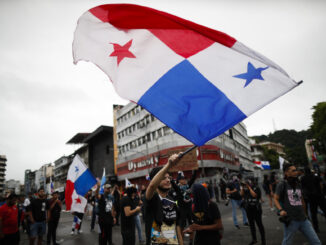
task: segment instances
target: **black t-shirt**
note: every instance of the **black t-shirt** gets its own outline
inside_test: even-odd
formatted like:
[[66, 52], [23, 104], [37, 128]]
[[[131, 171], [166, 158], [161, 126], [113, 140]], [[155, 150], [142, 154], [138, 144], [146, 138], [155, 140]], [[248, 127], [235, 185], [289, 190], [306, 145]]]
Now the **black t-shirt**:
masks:
[[145, 206], [145, 210], [146, 216], [145, 215], [146, 231], [146, 240], [151, 242], [151, 244], [161, 244], [160, 240], [163, 239], [163, 240], [167, 239], [169, 244], [179, 244], [177, 239], [176, 226], [179, 226], [180, 218], [179, 211], [175, 201], [169, 196], [164, 198], [160, 197], [158, 193], [154, 193], [154, 194], [151, 200], [146, 200]]
[[298, 183], [296, 187], [297, 188], [292, 188], [288, 183], [286, 180], [281, 182], [277, 185], [276, 191], [276, 195], [280, 196], [279, 197], [279, 201], [280, 201], [282, 205], [282, 208], [286, 211], [288, 216], [292, 219], [298, 221], [303, 221], [307, 218], [306, 217], [301, 199], [302, 195], [301, 187]]
[[[220, 219], [221, 217], [220, 212], [216, 203], [214, 202], [209, 202], [208, 209], [207, 213], [201, 212], [193, 212], [192, 215], [193, 222], [200, 225], [210, 225], [214, 224], [214, 221]], [[195, 244], [198, 245], [219, 245], [220, 243], [220, 235], [218, 231], [214, 230], [203, 230], [199, 231], [196, 231], [195, 240]]]
[[30, 204], [27, 209], [28, 211], [32, 212], [33, 217], [36, 223], [37, 222], [41, 222], [46, 221], [46, 210], [48, 210], [48, 203], [46, 199], [42, 199], [36, 198], [38, 199], [32, 199]]
[[232, 190], [237, 189], [237, 191], [231, 194], [230, 197], [232, 199], [237, 200], [241, 200], [241, 196], [239, 190], [240, 192], [240, 186], [238, 182], [234, 183], [235, 182], [230, 182], [227, 184], [227, 188], [231, 191], [234, 191]]
[[254, 197], [250, 194], [250, 190], [248, 188], [244, 188], [244, 195], [245, 207], [248, 208], [260, 208], [261, 191], [259, 187], [258, 186], [254, 186], [253, 188], [252, 186], [252, 190], [256, 193], [256, 197]]
[[106, 195], [102, 194], [100, 199], [98, 201], [99, 220], [100, 222], [104, 222], [108, 224], [113, 224], [112, 210], [114, 203], [114, 197], [111, 195], [110, 194]]
[[[59, 220], [60, 218], [61, 208], [59, 204], [57, 202], [52, 209], [51, 211], [50, 209], [50, 216], [51, 214], [50, 219], [53, 220]], [[48, 205], [47, 203], [48, 208], [49, 210], [52, 204], [55, 200], [51, 199], [49, 200], [48, 201]]]
[[270, 186], [270, 182], [271, 181], [268, 180], [264, 181], [263, 186], [263, 188], [266, 194], [270, 194], [271, 193]]
[[125, 213], [124, 208], [129, 206], [132, 211], [134, 208], [134, 204], [133, 200], [129, 197], [128, 196], [124, 196], [121, 200], [120, 202], [121, 214], [121, 232], [126, 232], [130, 231], [133, 232], [135, 225], [134, 219], [134, 215], [128, 216], [125, 215]]
[[321, 183], [321, 179], [313, 174], [307, 174], [309, 175], [304, 175], [301, 179], [301, 183], [303, 191], [307, 198], [313, 198], [313, 196], [316, 196], [321, 195], [322, 192], [320, 184]]

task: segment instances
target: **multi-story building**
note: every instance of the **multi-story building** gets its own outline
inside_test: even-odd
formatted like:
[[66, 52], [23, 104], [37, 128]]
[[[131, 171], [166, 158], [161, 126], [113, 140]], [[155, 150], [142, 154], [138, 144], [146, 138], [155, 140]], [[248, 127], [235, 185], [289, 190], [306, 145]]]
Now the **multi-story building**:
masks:
[[263, 142], [259, 143], [260, 146], [265, 147], [270, 150], [271, 149], [276, 151], [279, 155], [284, 156], [285, 154], [284, 149], [284, 145], [283, 145], [280, 143], [278, 143], [266, 141], [267, 142]]
[[4, 183], [5, 179], [6, 165], [7, 159], [5, 155], [0, 155], [0, 194], [2, 194], [4, 190]]
[[[116, 127], [118, 155], [116, 166], [118, 180], [122, 181], [126, 178], [137, 184], [145, 183], [145, 177], [153, 167], [165, 164], [170, 154], [177, 152], [183, 151], [192, 146], [193, 144], [178, 134], [158, 120], [152, 115], [136, 104], [130, 103], [125, 106], [115, 106], [114, 109], [116, 121], [115, 123]], [[235, 171], [239, 170], [240, 164], [246, 169], [253, 170], [253, 165], [251, 160], [249, 139], [247, 135], [246, 126], [242, 123], [239, 124], [227, 131], [223, 134], [211, 140], [204, 145], [198, 148], [189, 161], [198, 164], [200, 171], [202, 177], [213, 176], [225, 167]], [[185, 171], [185, 175], [190, 175], [190, 171]]]
[[11, 179], [7, 181], [5, 181], [5, 192], [16, 193], [14, 194], [20, 195], [21, 193], [21, 186], [20, 181], [15, 180]]
[[264, 160], [264, 155], [263, 150], [261, 145], [256, 143], [257, 142], [253, 139], [250, 139], [251, 153], [251, 154], [253, 161], [260, 161]]
[[55, 191], [59, 191], [60, 193], [64, 192], [66, 180], [67, 180], [67, 175], [69, 167], [72, 161], [73, 157], [72, 155], [68, 156], [63, 156], [58, 159], [55, 161], [54, 162], [54, 176], [53, 180], [54, 184], [54, 189]]
[[27, 170], [25, 170], [24, 184], [24, 188], [25, 194], [26, 195], [30, 192], [36, 192], [37, 189], [35, 183], [35, 179], [36, 171], [32, 171], [29, 169]]
[[[79, 133], [67, 142], [67, 144], [78, 144], [83, 146], [74, 153], [79, 154], [91, 171], [95, 177], [102, 177], [104, 167], [107, 178], [111, 179], [115, 176], [114, 165], [114, 156], [113, 133], [113, 128], [109, 126], [102, 125], [95, 130], [91, 133]], [[84, 153], [80, 152], [83, 148]]]
[[36, 170], [35, 175], [35, 185], [36, 189], [43, 188], [44, 188], [45, 192], [49, 192], [49, 188], [48, 185], [52, 176], [52, 169], [53, 167], [51, 163], [47, 164], [45, 164], [38, 170]]

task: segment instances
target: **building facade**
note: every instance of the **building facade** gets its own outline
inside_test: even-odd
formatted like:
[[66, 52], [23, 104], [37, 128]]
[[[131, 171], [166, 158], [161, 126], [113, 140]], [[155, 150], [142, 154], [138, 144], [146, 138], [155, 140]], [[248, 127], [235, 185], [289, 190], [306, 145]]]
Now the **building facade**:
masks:
[[[145, 177], [153, 167], [164, 165], [167, 161], [170, 154], [184, 151], [193, 145], [192, 143], [176, 133], [138, 105], [130, 103], [125, 106], [115, 107], [116, 128], [117, 138], [118, 158], [116, 162], [116, 167], [118, 180], [122, 181], [127, 178], [134, 183], [141, 184], [146, 182]], [[215, 175], [225, 167], [238, 172], [241, 163], [246, 170], [253, 170], [253, 166], [251, 158], [249, 139], [247, 135], [246, 126], [242, 123], [239, 124], [227, 131], [223, 134], [211, 140], [196, 150], [194, 157], [200, 169], [200, 175], [203, 177]], [[185, 171], [185, 175], [190, 175], [190, 171]]]
[[9, 193], [14, 193], [18, 195], [22, 194], [21, 193], [21, 185], [20, 181], [15, 180], [11, 179], [7, 181], [5, 181], [5, 192], [7, 193], [11, 192]]
[[95, 177], [102, 177], [103, 173], [103, 169], [105, 169], [106, 176], [110, 179], [115, 175], [114, 170], [114, 158], [113, 135], [113, 128], [109, 126], [101, 126], [86, 137], [83, 142], [88, 145], [88, 154], [89, 168]]
[[4, 191], [5, 179], [6, 165], [7, 159], [5, 155], [0, 155], [0, 193], [1, 195]]
[[73, 158], [73, 156], [62, 156], [54, 162], [54, 175], [53, 179], [54, 185], [54, 189], [55, 191], [59, 191], [60, 193], [64, 192], [66, 183], [68, 170]]
[[31, 171], [30, 169], [26, 169], [28, 170], [25, 170], [24, 183], [24, 187], [25, 195], [28, 195], [29, 192], [36, 192], [37, 189], [35, 183], [35, 177], [36, 171]]

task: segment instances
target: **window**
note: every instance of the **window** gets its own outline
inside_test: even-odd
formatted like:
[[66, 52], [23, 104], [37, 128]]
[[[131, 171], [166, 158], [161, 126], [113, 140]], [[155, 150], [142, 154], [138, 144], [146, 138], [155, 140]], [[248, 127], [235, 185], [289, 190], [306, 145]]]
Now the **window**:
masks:
[[162, 133], [160, 128], [157, 132], [158, 133], [158, 137], [162, 137]]
[[163, 129], [164, 135], [167, 135], [171, 133], [171, 132], [170, 128], [165, 126]]
[[149, 132], [146, 136], [146, 138], [147, 142], [151, 141], [151, 134]]

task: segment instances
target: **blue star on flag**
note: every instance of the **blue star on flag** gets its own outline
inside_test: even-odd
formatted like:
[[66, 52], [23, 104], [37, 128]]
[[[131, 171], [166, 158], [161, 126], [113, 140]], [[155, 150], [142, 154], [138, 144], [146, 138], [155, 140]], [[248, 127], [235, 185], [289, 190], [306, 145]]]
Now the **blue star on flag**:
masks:
[[268, 66], [264, 68], [255, 68], [249, 61], [247, 67], [247, 72], [245, 73], [239, 74], [232, 77], [234, 77], [247, 80], [244, 86], [244, 87], [248, 86], [254, 79], [264, 80], [265, 79], [261, 76], [261, 72], [269, 68]]
[[76, 165], [75, 167], [75, 172], [78, 172], [79, 170], [79, 169]]

